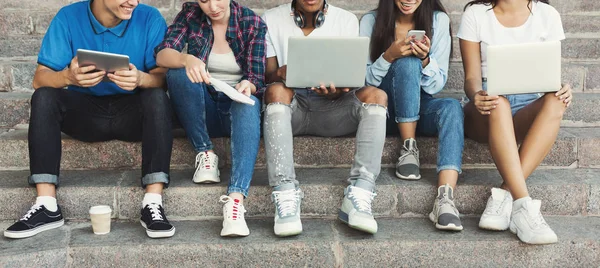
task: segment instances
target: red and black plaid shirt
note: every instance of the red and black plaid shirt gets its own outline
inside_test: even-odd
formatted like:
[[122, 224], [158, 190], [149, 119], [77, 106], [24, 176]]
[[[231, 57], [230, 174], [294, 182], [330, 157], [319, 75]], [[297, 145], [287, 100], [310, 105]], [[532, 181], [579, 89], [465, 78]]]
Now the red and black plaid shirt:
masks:
[[[235, 1], [231, 1], [230, 8], [231, 14], [226, 34], [226, 39], [235, 56], [236, 61], [243, 72], [242, 80], [247, 80], [256, 86], [257, 90], [255, 95], [260, 95], [264, 91], [265, 85], [264, 77], [266, 60], [265, 51], [265, 37], [267, 29], [266, 25], [258, 15], [248, 8], [242, 6]], [[188, 53], [197, 57], [201, 60], [206, 63], [214, 42], [213, 30], [208, 17], [203, 12], [197, 2], [186, 2], [174, 20], [173, 24], [169, 26], [168, 30], [163, 41], [155, 49], [155, 55], [164, 48], [171, 48], [181, 52], [187, 43]]]

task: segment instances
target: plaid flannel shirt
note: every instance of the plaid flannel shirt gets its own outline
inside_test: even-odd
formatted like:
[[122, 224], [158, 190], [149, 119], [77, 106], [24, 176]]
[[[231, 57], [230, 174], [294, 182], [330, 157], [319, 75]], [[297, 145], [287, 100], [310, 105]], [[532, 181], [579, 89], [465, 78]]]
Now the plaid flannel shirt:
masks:
[[[261, 95], [265, 88], [265, 73], [266, 55], [265, 51], [266, 42], [265, 37], [267, 29], [266, 25], [258, 15], [248, 8], [242, 6], [232, 0], [230, 6], [231, 14], [226, 34], [226, 39], [235, 56], [236, 61], [243, 72], [242, 80], [247, 80], [256, 86], [256, 91], [254, 95]], [[173, 24], [169, 26], [164, 39], [155, 49], [155, 55], [163, 49], [170, 48], [181, 52], [187, 43], [188, 53], [197, 57], [206, 63], [214, 42], [213, 30], [208, 17], [203, 12], [197, 2], [186, 2], [174, 20]]]

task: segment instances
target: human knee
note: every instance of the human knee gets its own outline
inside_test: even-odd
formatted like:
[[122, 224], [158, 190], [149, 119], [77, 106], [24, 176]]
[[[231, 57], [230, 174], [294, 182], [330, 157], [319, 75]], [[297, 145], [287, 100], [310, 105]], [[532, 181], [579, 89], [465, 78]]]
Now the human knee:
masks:
[[58, 98], [60, 89], [46, 87], [42, 87], [34, 91], [31, 100], [31, 107], [32, 111], [47, 111], [55, 107], [58, 103]]
[[237, 102], [233, 102], [231, 106], [231, 112], [232, 116], [241, 115], [241, 116], [246, 115], [259, 115], [260, 113], [260, 109], [261, 105], [259, 100], [253, 95], [249, 96], [249, 98], [253, 100], [255, 103], [254, 105], [250, 105], [242, 103]]
[[274, 83], [269, 85], [266, 90], [264, 94], [264, 100], [266, 104], [277, 103], [290, 104], [292, 100], [293, 96], [293, 91], [285, 86], [283, 83]]
[[542, 97], [543, 103], [543, 109], [545, 114], [550, 115], [554, 117], [559, 119], [559, 120], [563, 118], [563, 116], [566, 110], [566, 106], [565, 103], [552, 93], [547, 93]]
[[391, 66], [391, 69], [395, 72], [399, 72], [406, 71], [414, 69], [409, 67], [418, 67], [422, 66], [422, 62], [418, 58], [408, 56], [410, 57], [403, 57], [394, 61]]
[[170, 118], [170, 106], [169, 99], [166, 93], [163, 89], [157, 88], [151, 88], [149, 89], [142, 89], [141, 96], [142, 105], [144, 114], [159, 115], [163, 115]]
[[369, 86], [368, 86], [359, 90], [356, 94], [357, 97], [361, 102], [371, 104], [376, 104], [380, 105], [385, 106], [387, 107], [388, 101], [387, 94], [382, 90], [375, 87]]

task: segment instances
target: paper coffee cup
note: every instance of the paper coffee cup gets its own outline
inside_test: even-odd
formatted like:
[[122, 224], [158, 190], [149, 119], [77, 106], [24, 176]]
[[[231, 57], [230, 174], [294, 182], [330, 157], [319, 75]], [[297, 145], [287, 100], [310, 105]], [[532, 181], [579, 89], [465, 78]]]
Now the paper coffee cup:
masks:
[[108, 206], [103, 205], [99, 206], [94, 206], [90, 208], [89, 212], [92, 225], [93, 232], [98, 235], [108, 234], [110, 231], [111, 219], [112, 209]]

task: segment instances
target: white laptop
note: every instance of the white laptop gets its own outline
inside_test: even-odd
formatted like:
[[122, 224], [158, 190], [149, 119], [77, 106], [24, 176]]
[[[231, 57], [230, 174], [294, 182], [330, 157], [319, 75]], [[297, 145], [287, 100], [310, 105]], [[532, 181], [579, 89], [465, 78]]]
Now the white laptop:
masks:
[[333, 83], [336, 88], [348, 88], [362, 87], [365, 83], [366, 67], [369, 48], [369, 38], [365, 37], [308, 37], [298, 36], [289, 38], [288, 47], [287, 63], [286, 86], [292, 88], [298, 88], [317, 87], [322, 83], [328, 86]]
[[512, 45], [490, 46], [487, 47], [487, 91], [489, 95], [503, 95], [529, 93], [554, 92], [561, 89], [561, 44], [559, 40], [552, 42], [543, 42]]

